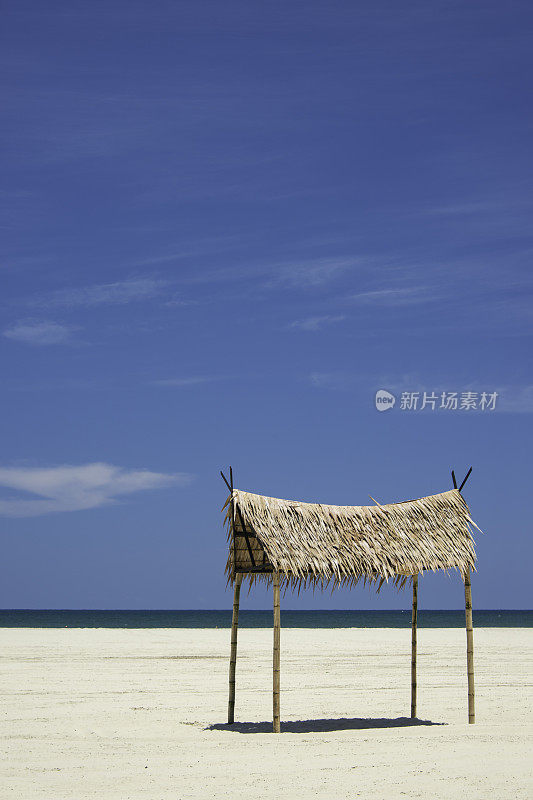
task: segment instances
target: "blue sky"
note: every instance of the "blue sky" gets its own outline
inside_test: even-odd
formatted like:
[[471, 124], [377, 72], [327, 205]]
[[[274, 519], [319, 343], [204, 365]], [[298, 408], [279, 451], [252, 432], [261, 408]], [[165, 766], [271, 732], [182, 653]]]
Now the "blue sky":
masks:
[[[0, 530], [2, 553], [0, 604], [6, 608], [222, 608], [231, 605], [223, 574], [226, 546], [220, 509], [226, 497], [218, 470], [232, 463], [238, 487], [268, 495], [343, 504], [391, 502], [447, 490], [452, 466], [461, 475], [475, 468], [464, 494], [485, 536], [478, 536], [479, 571], [472, 581], [475, 607], [531, 608], [528, 565], [533, 553], [530, 514], [533, 384], [531, 371], [532, 205], [531, 181], [533, 12], [529, 3], [397, 2], [23, 2], [6, 2], [3, 23], [2, 225]], [[290, 608], [403, 608], [410, 599], [389, 586], [378, 597], [367, 589], [284, 598]], [[498, 393], [495, 409], [401, 409], [401, 395], [446, 392]], [[420, 607], [462, 607], [460, 578], [430, 575], [421, 579]], [[373, 399], [380, 388], [396, 396], [395, 408], [379, 413]], [[269, 607], [269, 594], [255, 590], [243, 607]]]

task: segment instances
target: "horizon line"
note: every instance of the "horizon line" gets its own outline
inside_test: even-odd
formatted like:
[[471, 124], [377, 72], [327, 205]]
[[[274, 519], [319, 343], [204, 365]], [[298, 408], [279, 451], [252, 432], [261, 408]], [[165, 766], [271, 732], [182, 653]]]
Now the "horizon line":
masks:
[[[0, 612], [27, 611], [39, 612], [46, 611], [61, 612], [59, 611], [90, 612], [102, 611], [107, 612], [219, 612], [224, 611], [231, 612], [231, 606], [221, 608], [0, 608]], [[330, 609], [326, 608], [310, 609], [282, 608], [280, 612], [287, 611], [315, 613], [320, 612], [351, 612], [388, 613], [392, 612], [411, 613], [411, 608], [402, 609], [394, 608], [387, 609], [341, 608]], [[498, 612], [503, 611], [525, 611], [532, 612], [533, 608], [473, 608], [473, 612], [486, 611]], [[445, 612], [456, 611], [464, 612], [464, 608], [428, 608], [418, 609], [418, 613], [441, 611]], [[272, 612], [272, 607], [257, 609], [240, 609], [241, 612]]]

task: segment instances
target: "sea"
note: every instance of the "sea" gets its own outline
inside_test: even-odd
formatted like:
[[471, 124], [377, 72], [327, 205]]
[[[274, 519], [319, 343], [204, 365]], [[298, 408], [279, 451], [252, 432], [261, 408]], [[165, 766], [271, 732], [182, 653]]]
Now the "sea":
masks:
[[[119, 628], [134, 629], [157, 628], [231, 628], [232, 610], [19, 610], [0, 610], [0, 628]], [[411, 624], [411, 610], [281, 610], [281, 625], [286, 628], [408, 628]], [[533, 627], [533, 610], [478, 610], [473, 612], [474, 627], [497, 627], [528, 628]], [[460, 610], [419, 610], [418, 615], [418, 626], [422, 628], [459, 628], [465, 626], [465, 612]], [[239, 614], [239, 628], [270, 628], [272, 624], [272, 610], [241, 610]]]

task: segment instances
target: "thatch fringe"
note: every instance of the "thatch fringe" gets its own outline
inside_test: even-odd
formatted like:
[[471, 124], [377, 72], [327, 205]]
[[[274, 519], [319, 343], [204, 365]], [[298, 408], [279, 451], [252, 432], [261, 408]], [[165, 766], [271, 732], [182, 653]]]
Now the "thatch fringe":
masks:
[[[322, 589], [331, 584], [333, 589], [339, 586], [352, 586], [361, 581], [378, 584], [378, 591], [384, 581], [393, 580], [400, 589], [416, 574], [425, 570], [442, 570], [457, 569], [464, 577], [469, 569], [475, 570], [475, 553], [471, 526], [478, 527], [471, 518], [465, 501], [457, 489], [407, 502], [372, 506], [337, 506], [289, 501], [236, 490], [228, 498], [222, 510], [228, 509], [224, 520], [228, 527], [229, 553], [226, 569], [229, 583], [234, 581], [234, 548], [237, 571], [250, 569], [251, 565], [249, 546], [256, 564], [280, 572], [281, 585], [298, 591], [308, 585]], [[247, 572], [245, 576], [252, 586], [258, 580], [272, 582], [272, 572]], [[242, 535], [242, 521], [250, 535], [248, 542]], [[231, 508], [235, 512], [235, 521], [231, 524]], [[235, 549], [233, 541], [233, 528], [236, 532]]]

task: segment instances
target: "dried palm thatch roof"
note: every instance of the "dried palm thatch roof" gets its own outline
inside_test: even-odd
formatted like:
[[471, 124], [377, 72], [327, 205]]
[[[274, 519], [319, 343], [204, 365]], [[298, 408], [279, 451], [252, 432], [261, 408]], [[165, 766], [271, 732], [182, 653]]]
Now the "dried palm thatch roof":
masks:
[[233, 582], [235, 572], [244, 572], [252, 584], [256, 579], [270, 582], [273, 570], [279, 570], [281, 582], [299, 588], [303, 585], [352, 585], [361, 580], [382, 583], [391, 579], [401, 586], [414, 575], [424, 570], [457, 569], [464, 575], [469, 568], [475, 569], [475, 553], [471, 525], [478, 527], [470, 517], [468, 506], [457, 489], [407, 502], [370, 506], [338, 506], [299, 502], [267, 497], [235, 489], [222, 509], [227, 509], [225, 520], [228, 527], [229, 554], [226, 569], [228, 581]]

